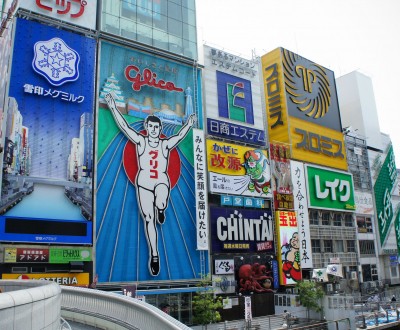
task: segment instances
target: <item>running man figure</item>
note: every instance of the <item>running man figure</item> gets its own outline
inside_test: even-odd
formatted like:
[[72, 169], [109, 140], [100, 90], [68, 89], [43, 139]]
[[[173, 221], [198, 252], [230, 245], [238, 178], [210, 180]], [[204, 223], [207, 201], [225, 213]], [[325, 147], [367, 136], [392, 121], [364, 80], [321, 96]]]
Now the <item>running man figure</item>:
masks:
[[168, 205], [170, 190], [170, 180], [167, 172], [169, 156], [172, 149], [176, 147], [185, 137], [194, 124], [195, 118], [194, 114], [191, 115], [178, 133], [168, 138], [160, 138], [162, 130], [162, 124], [160, 119], [156, 116], [150, 115], [145, 119], [144, 126], [148, 135], [139, 134], [132, 128], [119, 111], [114, 100], [113, 94], [109, 93], [104, 97], [116, 123], [119, 128], [126, 137], [137, 146], [138, 168], [138, 172], [136, 178], [136, 190], [140, 209], [145, 225], [145, 232], [149, 249], [149, 267], [150, 273], [154, 276], [158, 276], [160, 269], [160, 260], [158, 248], [158, 234], [156, 226], [156, 220], [160, 224], [165, 223], [165, 211]]

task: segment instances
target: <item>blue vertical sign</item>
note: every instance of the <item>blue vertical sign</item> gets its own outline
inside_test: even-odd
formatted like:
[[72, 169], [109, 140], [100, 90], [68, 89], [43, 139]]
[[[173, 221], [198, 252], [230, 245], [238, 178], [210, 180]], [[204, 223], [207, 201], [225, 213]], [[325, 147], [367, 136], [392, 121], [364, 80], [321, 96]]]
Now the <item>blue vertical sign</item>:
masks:
[[[45, 219], [54, 221], [54, 227], [63, 226], [61, 220], [83, 221], [92, 220], [92, 158], [84, 156], [93, 153], [93, 138], [92, 133], [93, 127], [94, 84], [96, 56], [96, 43], [94, 39], [31, 21], [17, 18], [10, 83], [5, 116], [6, 126], [4, 139], [6, 156], [3, 166], [3, 184], [8, 188], [3, 193], [1, 201], [2, 215], [7, 218], [26, 220]], [[36, 236], [57, 242], [56, 237], [62, 235], [58, 230], [52, 232], [36, 227]], [[87, 232], [78, 234], [85, 238], [84, 244], [91, 243], [91, 226], [86, 227]], [[6, 229], [0, 227], [0, 239]], [[71, 244], [80, 244], [77, 238]], [[29, 231], [26, 227], [24, 234], [29, 235]], [[22, 234], [14, 232], [8, 234]]]

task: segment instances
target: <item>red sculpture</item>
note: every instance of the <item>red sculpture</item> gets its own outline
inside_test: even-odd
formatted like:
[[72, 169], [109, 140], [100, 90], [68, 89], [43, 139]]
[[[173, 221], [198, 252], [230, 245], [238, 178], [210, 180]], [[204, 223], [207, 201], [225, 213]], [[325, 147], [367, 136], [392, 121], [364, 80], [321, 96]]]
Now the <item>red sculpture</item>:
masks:
[[255, 263], [251, 265], [249, 264], [245, 264], [240, 267], [238, 275], [239, 279], [239, 293], [247, 291], [260, 293], [265, 292], [272, 292], [271, 285], [272, 287], [273, 278], [267, 275], [268, 274], [267, 269], [265, 265], [260, 265], [259, 263]]

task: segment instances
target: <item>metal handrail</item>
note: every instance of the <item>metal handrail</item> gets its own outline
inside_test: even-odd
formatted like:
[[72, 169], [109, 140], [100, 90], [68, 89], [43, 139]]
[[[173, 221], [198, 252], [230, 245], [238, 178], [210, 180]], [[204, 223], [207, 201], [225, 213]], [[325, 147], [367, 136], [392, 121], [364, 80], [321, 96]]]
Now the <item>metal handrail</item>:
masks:
[[[186, 330], [192, 329], [153, 306], [137, 299], [110, 292], [77, 287], [61, 286], [61, 311], [67, 311], [69, 316], [71, 312], [74, 313], [74, 321], [80, 315], [87, 325], [87, 320], [83, 315], [89, 315], [99, 320], [111, 321], [127, 329], [155, 330], [153, 329], [177, 330], [181, 329]], [[68, 315], [63, 316], [68, 320]]]

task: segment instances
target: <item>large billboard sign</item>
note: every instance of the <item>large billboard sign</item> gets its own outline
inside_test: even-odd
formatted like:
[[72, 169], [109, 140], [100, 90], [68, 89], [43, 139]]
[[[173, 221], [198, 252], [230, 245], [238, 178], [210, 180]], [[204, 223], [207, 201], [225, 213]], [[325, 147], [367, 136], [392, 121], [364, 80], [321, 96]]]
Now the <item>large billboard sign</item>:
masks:
[[258, 63], [256, 61], [246, 60], [242, 58], [208, 46], [204, 46], [205, 60], [204, 77], [205, 105], [207, 120], [207, 134], [213, 136], [222, 138], [236, 142], [243, 142], [259, 146], [266, 146], [263, 110], [261, 103], [261, 98]]
[[294, 204], [294, 208], [297, 213], [298, 228], [298, 232], [300, 244], [301, 260], [301, 267], [304, 269], [309, 268], [313, 268], [312, 250], [311, 243], [311, 239], [309, 221], [307, 200], [306, 181], [305, 175], [304, 164], [300, 162], [295, 161], [291, 161], [291, 170], [293, 185]]
[[[392, 191], [394, 190], [397, 177], [397, 173], [394, 154], [392, 145], [390, 145], [384, 161], [381, 167], [377, 178], [374, 185], [375, 201], [378, 220], [378, 227], [381, 247], [385, 242], [389, 234], [389, 230], [394, 222], [394, 208], [392, 202]], [[400, 241], [400, 237], [396, 237], [398, 241]]]
[[292, 146], [291, 154], [293, 159], [324, 165], [328, 164], [332, 167], [347, 170], [346, 156], [335, 83], [334, 73], [327, 69], [296, 54], [282, 48], [278, 48], [262, 57], [263, 81], [267, 116], [269, 140], [287, 144]]
[[87, 287], [89, 284], [89, 273], [84, 272], [82, 273], [38, 273], [34, 274], [16, 273], [2, 273], [2, 279], [17, 280], [42, 280], [51, 281], [56, 283], [60, 285], [75, 286], [80, 286]]
[[354, 188], [352, 175], [349, 173], [340, 171], [336, 171], [316, 166], [306, 165], [306, 173], [308, 193], [308, 207], [313, 208], [331, 210], [355, 212], [356, 208], [354, 193]]
[[302, 279], [300, 248], [301, 244], [299, 236], [299, 232], [296, 212], [292, 211], [276, 211], [275, 215], [276, 225], [276, 230], [278, 234], [278, 248], [277, 255], [279, 264], [280, 276], [280, 285], [288, 285], [295, 284]]
[[[200, 214], [206, 200], [201, 198], [204, 192], [195, 190], [194, 153], [193, 130], [202, 116], [200, 112], [195, 113], [199, 107], [200, 91], [195, 90], [201, 76], [197, 69], [136, 50], [101, 41], [99, 80], [100, 84], [98, 126], [97, 201], [97, 222], [96, 253], [101, 256], [101, 262], [97, 262], [97, 272], [100, 282], [192, 279], [201, 276], [201, 254], [197, 247], [197, 237], [204, 236], [204, 219], [197, 218], [195, 204]], [[207, 243], [203, 240], [201, 244], [204, 250]], [[196, 148], [202, 145], [199, 141]]]
[[272, 198], [270, 161], [268, 155], [268, 151], [209, 139], [207, 142], [207, 155], [210, 191], [214, 193], [270, 198]]
[[30, 1], [22, 0], [20, 2], [20, 8], [26, 9], [33, 12], [80, 26], [94, 30], [96, 27], [97, 0], [28, 0]]
[[4, 148], [0, 227], [0, 240], [52, 244], [92, 244], [92, 198], [93, 110], [96, 45], [95, 40], [63, 30], [18, 18], [16, 24], [14, 47], [9, 92], [3, 119], [5, 123], [2, 139]]
[[273, 188], [275, 209], [280, 209], [293, 210], [294, 206], [293, 187], [291, 171], [290, 148], [287, 146], [276, 144], [270, 144], [271, 166], [272, 188]]
[[210, 222], [212, 241], [212, 253], [232, 253], [236, 252], [240, 253], [253, 252], [265, 252], [269, 253], [274, 252], [274, 228], [271, 210], [261, 210], [220, 207], [210, 207]]

